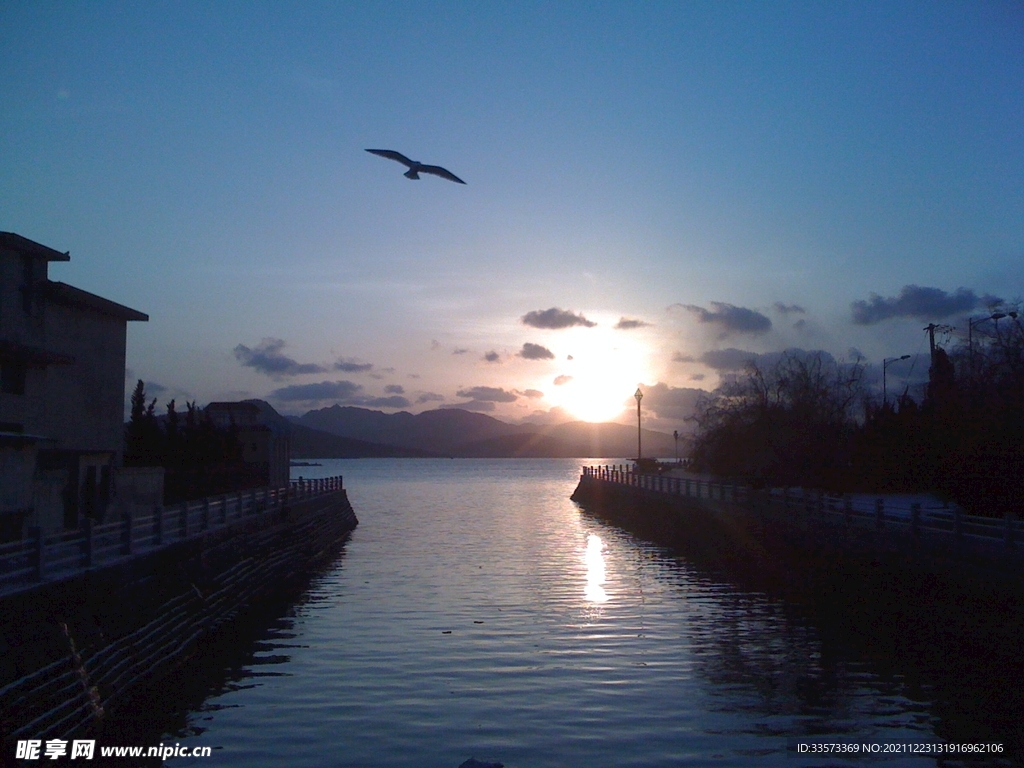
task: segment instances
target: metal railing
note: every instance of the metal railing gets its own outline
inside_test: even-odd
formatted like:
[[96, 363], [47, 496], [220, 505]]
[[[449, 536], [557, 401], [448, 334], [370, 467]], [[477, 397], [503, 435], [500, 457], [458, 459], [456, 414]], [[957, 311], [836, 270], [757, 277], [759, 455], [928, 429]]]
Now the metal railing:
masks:
[[583, 467], [582, 476], [597, 481], [632, 487], [657, 496], [705, 499], [750, 507], [758, 505], [767, 510], [784, 513], [815, 515], [869, 525], [879, 529], [940, 532], [956, 536], [994, 541], [1002, 540], [1009, 548], [1024, 540], [1024, 523], [1009, 511], [1002, 518], [967, 515], [956, 505], [928, 506], [918, 501], [907, 501], [901, 504], [892, 499], [865, 494], [853, 496], [828, 494], [818, 490], [782, 488], [757, 490], [745, 485], [731, 482], [634, 472], [627, 464]]
[[157, 505], [148, 516], [122, 515], [119, 520], [97, 524], [90, 518], [84, 518], [80, 528], [46, 535], [37, 527], [30, 528], [28, 538], [0, 545], [0, 595], [16, 591], [34, 583], [67, 578], [90, 568], [113, 563], [140, 553], [150, 553], [179, 542], [203, 536], [208, 532], [279, 510], [287, 503], [343, 490], [342, 475], [328, 478], [291, 481], [288, 486], [255, 488], [162, 507]]

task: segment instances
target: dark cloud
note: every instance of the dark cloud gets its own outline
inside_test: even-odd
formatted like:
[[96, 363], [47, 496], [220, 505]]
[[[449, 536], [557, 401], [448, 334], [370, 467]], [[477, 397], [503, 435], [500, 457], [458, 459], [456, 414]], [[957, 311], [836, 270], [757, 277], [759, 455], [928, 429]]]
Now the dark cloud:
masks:
[[711, 302], [712, 311], [696, 305], [678, 305], [695, 315], [700, 323], [717, 325], [721, 330], [723, 335], [727, 335], [731, 333], [744, 333], [757, 334], [764, 333], [770, 330], [772, 326], [771, 320], [760, 312], [722, 302]]
[[650, 326], [650, 324], [638, 319], [630, 319], [623, 317], [621, 317], [617, 324], [613, 327], [616, 329], [627, 330]]
[[697, 373], [690, 376], [690, 380], [697, 381], [701, 381], [706, 378], [705, 374]]
[[974, 291], [961, 287], [952, 293], [936, 288], [907, 285], [901, 289], [899, 296], [886, 298], [872, 292], [868, 301], [858, 300], [851, 303], [853, 324], [870, 325], [892, 318], [916, 318], [920, 320], [936, 320], [971, 311], [977, 308], [998, 305], [1003, 300], [990, 295], [977, 296]]
[[528, 398], [532, 399], [543, 398], [543, 392], [533, 389], [528, 389], [518, 393]]
[[756, 353], [734, 348], [726, 348], [728, 349], [710, 350], [701, 355], [700, 362], [715, 370], [742, 370], [750, 360], [756, 361], [760, 356]]
[[501, 388], [482, 386], [479, 386], [457, 391], [457, 396], [485, 402], [514, 402], [519, 397], [514, 393]]
[[679, 388], [670, 386], [664, 383], [659, 383], [651, 386], [642, 387], [643, 395], [642, 405], [644, 409], [652, 413], [659, 419], [670, 419], [678, 421], [682, 421], [693, 414], [696, 403], [701, 396], [706, 394], [703, 390], [695, 388]]
[[500, 356], [497, 352], [492, 350], [488, 352], [483, 356], [483, 360], [490, 363], [500, 362]]
[[522, 350], [517, 354], [525, 359], [534, 360], [554, 359], [554, 354], [544, 346], [532, 343], [524, 343]]
[[823, 362], [835, 362], [835, 358], [828, 352], [821, 350], [804, 350], [800, 348], [789, 348], [785, 350], [761, 353], [733, 348], [710, 350], [701, 355], [700, 362], [717, 371], [741, 371], [751, 362], [755, 363], [759, 368], [764, 369], [774, 365], [785, 356], [793, 357], [801, 359], [810, 359], [819, 355]]
[[327, 381], [311, 384], [293, 385], [277, 389], [270, 393], [269, 397], [281, 401], [336, 400], [348, 401], [352, 398], [362, 389], [361, 385], [345, 380], [331, 382]]
[[458, 348], [453, 351], [452, 355], [460, 355], [467, 354], [470, 350], [467, 348]]
[[567, 383], [574, 378], [570, 375], [559, 375], [553, 380], [553, 384], [557, 386], [563, 385]]
[[430, 402], [443, 402], [446, 398], [442, 395], [437, 393], [425, 392], [418, 396], [416, 400], [416, 404], [422, 404]]
[[410, 405], [408, 399], [397, 394], [381, 397], [361, 394], [362, 386], [347, 380], [325, 381], [313, 384], [293, 385], [277, 389], [270, 393], [269, 398], [282, 402], [311, 401], [327, 401], [341, 404], [380, 408], [404, 408]]
[[801, 318], [794, 323], [792, 327], [796, 330], [801, 331], [805, 330], [807, 326], [807, 319]]
[[153, 396], [168, 392], [168, 387], [152, 381], [144, 381], [144, 387], [147, 395]]
[[286, 344], [285, 340], [270, 338], [265, 338], [254, 348], [250, 348], [242, 344], [237, 345], [233, 351], [235, 356], [245, 367], [249, 367], [275, 378], [313, 373], [320, 373], [327, 372], [325, 368], [319, 365], [311, 363], [302, 364], [282, 354], [281, 351]]
[[679, 352], [675, 352], [672, 358], [672, 362], [687, 363], [697, 362], [696, 358], [692, 356], [688, 355], [684, 355]]
[[366, 372], [372, 369], [374, 365], [367, 363], [360, 363], [350, 360], [339, 360], [333, 365], [333, 370], [350, 373]]
[[588, 320], [581, 314], [576, 314], [570, 311], [553, 307], [543, 311], [533, 311], [529, 312], [521, 318], [522, 323], [532, 327], [546, 329], [561, 329], [575, 326], [594, 327], [596, 323]]
[[787, 315], [791, 313], [804, 314], [806, 313], [806, 309], [796, 304], [788, 305], [781, 302], [775, 302], [773, 306], [777, 312]]
[[384, 389], [386, 393], [401, 395], [405, 393], [404, 387], [400, 385], [387, 385]]
[[495, 406], [494, 402], [488, 401], [478, 401], [477, 400], [460, 403], [449, 404], [438, 406], [442, 409], [459, 409], [480, 412], [490, 412], [495, 410]]

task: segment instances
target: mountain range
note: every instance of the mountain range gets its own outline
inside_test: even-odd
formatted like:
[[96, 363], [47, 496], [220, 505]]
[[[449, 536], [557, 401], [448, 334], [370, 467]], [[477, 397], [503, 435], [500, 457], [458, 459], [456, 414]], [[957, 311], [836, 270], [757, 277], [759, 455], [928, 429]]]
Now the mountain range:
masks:
[[[438, 409], [416, 414], [405, 412], [390, 414], [357, 407], [335, 405], [288, 419], [292, 426], [292, 453], [297, 458], [364, 456], [403, 456], [500, 457], [631, 457], [636, 455], [637, 430], [633, 427], [612, 423], [594, 424], [583, 422], [571, 422], [553, 425], [509, 424], [483, 414], [457, 409]], [[666, 457], [674, 456], [675, 442], [671, 435], [643, 429], [643, 455]], [[690, 444], [683, 438], [678, 448], [683, 456]], [[340, 438], [342, 442], [331, 442], [331, 437]]]

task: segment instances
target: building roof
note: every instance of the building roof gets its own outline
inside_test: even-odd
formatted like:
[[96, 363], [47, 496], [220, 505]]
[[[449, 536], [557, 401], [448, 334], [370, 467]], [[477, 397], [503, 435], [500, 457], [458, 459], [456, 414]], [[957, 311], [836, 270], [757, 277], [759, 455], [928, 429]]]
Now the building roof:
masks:
[[141, 312], [64, 283], [56, 281], [47, 281], [45, 285], [45, 291], [47, 298], [56, 302], [87, 309], [128, 321], [149, 321], [149, 316]]
[[48, 261], [71, 261], [69, 252], [62, 253], [53, 249], [14, 233], [6, 232], [0, 232], [0, 246], [22, 253], [38, 257], [44, 258]]

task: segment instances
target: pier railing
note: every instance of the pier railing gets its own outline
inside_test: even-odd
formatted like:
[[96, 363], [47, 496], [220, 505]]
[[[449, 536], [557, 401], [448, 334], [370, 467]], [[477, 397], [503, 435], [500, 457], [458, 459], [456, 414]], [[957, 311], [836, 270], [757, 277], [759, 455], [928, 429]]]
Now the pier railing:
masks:
[[68, 578], [90, 568], [110, 564], [137, 554], [153, 552], [165, 547], [205, 535], [209, 532], [280, 510], [286, 503], [336, 492], [343, 489], [342, 475], [328, 478], [298, 480], [279, 488], [263, 487], [234, 492], [164, 507], [158, 506], [147, 516], [123, 514], [119, 519], [97, 524], [90, 518], [84, 518], [80, 528], [44, 535], [38, 527], [30, 527], [28, 538], [0, 545], [0, 595], [16, 591], [34, 583]]
[[952, 536], [1004, 542], [1010, 548], [1024, 540], [1024, 521], [1018, 520], [1012, 512], [1007, 512], [1001, 517], [985, 517], [965, 514], [956, 506], [926, 506], [919, 502], [909, 501], [901, 505], [890, 499], [861, 494], [856, 497], [828, 494], [818, 490], [796, 488], [754, 489], [746, 485], [732, 482], [636, 472], [627, 465], [602, 465], [582, 468], [583, 477], [609, 484], [633, 487], [644, 493], [664, 498], [683, 497], [710, 500], [782, 513], [811, 515], [883, 529], [902, 530], [917, 533], [925, 531], [941, 532]]

